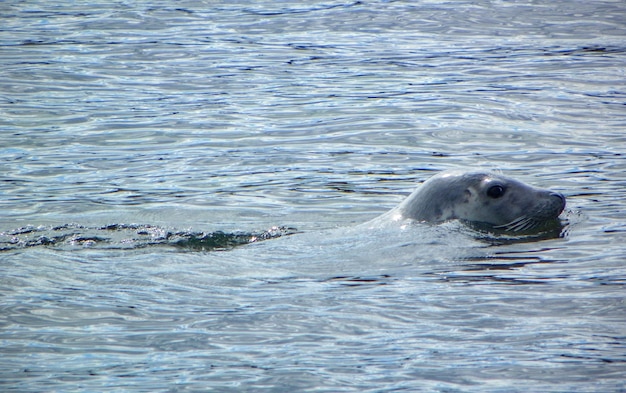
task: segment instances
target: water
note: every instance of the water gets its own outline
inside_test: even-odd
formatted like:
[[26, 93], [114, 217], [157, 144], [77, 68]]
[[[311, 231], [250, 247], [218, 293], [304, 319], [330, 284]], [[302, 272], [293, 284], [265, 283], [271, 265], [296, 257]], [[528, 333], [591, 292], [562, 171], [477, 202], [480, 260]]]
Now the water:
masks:
[[[567, 392], [624, 391], [626, 333], [624, 247], [626, 228], [626, 106], [625, 65], [626, 6], [620, 1], [483, 2], [325, 1], [184, 2], [167, 2], [11, 2], [0, 4], [0, 133], [0, 243], [0, 387], [5, 391], [312, 391]], [[438, 170], [460, 167], [495, 168], [528, 183], [562, 192], [567, 196], [566, 227], [560, 236], [504, 242], [481, 238], [459, 223], [405, 229], [369, 230], [359, 225], [394, 207], [412, 188]]]

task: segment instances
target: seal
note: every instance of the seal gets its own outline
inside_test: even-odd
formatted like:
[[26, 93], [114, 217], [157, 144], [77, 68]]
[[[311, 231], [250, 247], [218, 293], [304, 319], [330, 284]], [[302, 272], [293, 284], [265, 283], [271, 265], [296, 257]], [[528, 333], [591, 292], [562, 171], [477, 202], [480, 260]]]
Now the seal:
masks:
[[566, 200], [562, 194], [545, 189], [537, 188], [508, 177], [491, 172], [479, 171], [468, 172], [456, 170], [450, 170], [439, 173], [427, 180], [399, 205], [383, 216], [398, 221], [408, 219], [431, 223], [439, 223], [449, 220], [457, 219], [468, 222], [488, 224], [495, 228], [513, 232], [517, 232], [530, 230], [549, 220], [555, 220], [565, 208]]

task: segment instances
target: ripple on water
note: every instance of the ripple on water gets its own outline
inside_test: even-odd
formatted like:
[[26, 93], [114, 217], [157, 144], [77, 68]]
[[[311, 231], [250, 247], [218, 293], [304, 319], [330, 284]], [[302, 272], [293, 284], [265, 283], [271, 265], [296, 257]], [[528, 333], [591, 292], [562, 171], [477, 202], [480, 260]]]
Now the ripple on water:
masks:
[[[1, 102], [0, 247], [0, 338], [3, 348], [0, 384], [4, 390], [151, 390], [212, 388], [225, 391], [242, 389], [345, 391], [617, 391], [623, 387], [623, 330], [624, 146], [624, 7], [618, 2], [483, 3], [399, 2], [253, 2], [94, 4], [8, 4], [3, 11]], [[367, 221], [392, 207], [435, 171], [455, 167], [494, 168], [532, 184], [561, 191], [569, 198], [564, 232], [534, 239], [496, 239], [452, 223], [443, 226], [371, 233], [345, 227]]]

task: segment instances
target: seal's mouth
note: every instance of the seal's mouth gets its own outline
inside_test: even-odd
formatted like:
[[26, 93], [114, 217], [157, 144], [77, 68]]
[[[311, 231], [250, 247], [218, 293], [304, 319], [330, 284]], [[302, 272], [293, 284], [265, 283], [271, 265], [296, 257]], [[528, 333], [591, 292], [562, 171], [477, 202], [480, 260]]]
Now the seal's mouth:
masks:
[[530, 242], [540, 240], [554, 239], [564, 237], [566, 233], [565, 230], [569, 224], [567, 219], [564, 220], [558, 217], [547, 219], [535, 219], [527, 217], [521, 217], [505, 225], [495, 225], [487, 223], [470, 222], [466, 222], [469, 228], [476, 231], [476, 237], [489, 243], [495, 245], [522, 242]]
[[530, 214], [524, 214], [505, 224], [493, 226], [493, 228], [515, 233], [531, 231], [541, 227], [549, 226], [550, 222], [555, 222], [563, 211], [566, 205], [566, 199], [561, 193], [552, 192], [549, 196], [551, 197], [550, 202], [545, 204], [545, 205]]
[[542, 222], [533, 217], [529, 217], [524, 215], [508, 223], [502, 225], [498, 225], [493, 227], [495, 229], [500, 229], [511, 232], [519, 232], [531, 230], [539, 226]]
[[501, 225], [494, 225], [493, 228], [499, 230], [516, 233], [524, 233], [544, 229], [547, 227], [552, 227], [558, 222], [558, 214], [550, 217], [542, 217], [523, 215], [508, 223]]

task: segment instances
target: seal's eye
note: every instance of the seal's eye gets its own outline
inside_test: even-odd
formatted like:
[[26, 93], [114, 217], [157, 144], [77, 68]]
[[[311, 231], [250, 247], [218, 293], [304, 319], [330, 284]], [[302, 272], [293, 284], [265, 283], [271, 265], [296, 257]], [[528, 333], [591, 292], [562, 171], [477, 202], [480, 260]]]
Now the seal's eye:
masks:
[[487, 195], [490, 197], [495, 199], [503, 196], [505, 192], [505, 188], [503, 186], [499, 185], [494, 185], [487, 190]]

